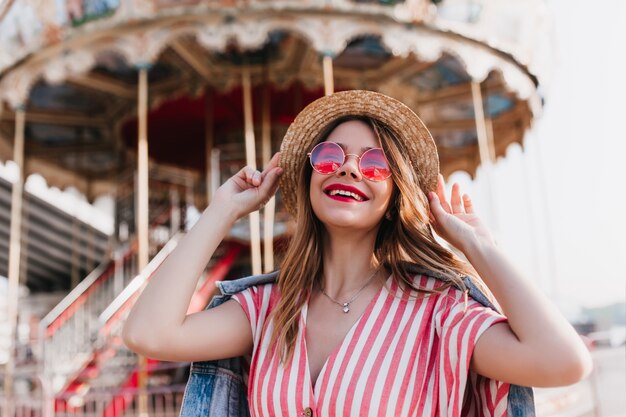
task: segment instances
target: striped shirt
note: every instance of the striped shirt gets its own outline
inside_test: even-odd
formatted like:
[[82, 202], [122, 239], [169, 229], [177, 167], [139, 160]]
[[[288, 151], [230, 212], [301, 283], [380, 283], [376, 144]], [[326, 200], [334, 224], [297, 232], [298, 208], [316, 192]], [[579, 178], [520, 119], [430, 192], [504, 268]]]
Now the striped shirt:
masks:
[[[415, 297], [416, 292], [402, 291], [391, 276], [325, 363], [313, 387], [311, 380], [305, 338], [308, 302], [302, 307], [294, 355], [285, 366], [281, 365], [277, 351], [268, 349], [273, 325], [272, 320], [267, 320], [280, 295], [276, 284], [250, 287], [232, 297], [241, 305], [251, 324], [254, 343], [248, 371], [248, 400], [252, 416], [299, 416], [303, 415], [336, 417], [353, 416], [490, 416], [505, 417], [507, 410], [508, 384], [488, 379], [469, 371], [472, 351], [480, 335], [493, 324], [506, 321], [505, 317], [469, 298], [466, 304], [464, 293], [451, 287], [438, 294]], [[425, 276], [415, 276], [415, 284], [422, 288], [435, 289], [443, 285], [442, 281]]]

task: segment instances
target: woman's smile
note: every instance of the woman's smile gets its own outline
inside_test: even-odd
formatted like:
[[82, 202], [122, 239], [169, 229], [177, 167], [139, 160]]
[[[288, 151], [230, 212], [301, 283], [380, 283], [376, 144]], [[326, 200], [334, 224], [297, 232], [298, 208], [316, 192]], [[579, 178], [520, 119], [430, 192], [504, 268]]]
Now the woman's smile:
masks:
[[353, 202], [363, 202], [369, 200], [365, 193], [358, 189], [352, 186], [347, 185], [338, 183], [335, 183], [330, 185], [324, 189], [324, 193], [331, 198], [338, 201]]

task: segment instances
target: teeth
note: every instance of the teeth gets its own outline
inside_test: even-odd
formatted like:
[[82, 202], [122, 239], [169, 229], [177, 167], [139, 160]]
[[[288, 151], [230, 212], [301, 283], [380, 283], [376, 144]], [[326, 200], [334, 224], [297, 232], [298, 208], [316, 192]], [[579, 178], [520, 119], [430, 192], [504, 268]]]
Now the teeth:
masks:
[[358, 201], [363, 201], [362, 197], [355, 193], [344, 190], [339, 190], [335, 189], [335, 190], [330, 191], [329, 195], [333, 196], [336, 195], [340, 195], [344, 196], [351, 197]]

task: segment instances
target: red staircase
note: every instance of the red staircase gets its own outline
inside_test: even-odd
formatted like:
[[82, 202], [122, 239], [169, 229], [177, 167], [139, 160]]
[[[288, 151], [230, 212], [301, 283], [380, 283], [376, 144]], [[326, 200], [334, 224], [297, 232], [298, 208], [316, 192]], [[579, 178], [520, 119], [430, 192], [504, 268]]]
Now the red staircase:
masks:
[[[175, 247], [181, 236], [176, 234], [151, 261], [145, 271], [130, 280], [125, 279], [124, 289], [111, 300], [103, 292], [108, 291], [108, 282], [117, 274], [123, 276], [128, 261], [135, 260], [133, 254], [127, 252], [120, 256], [117, 263], [109, 263], [94, 271], [94, 277], [87, 283], [78, 296], [67, 298], [73, 301], [45, 327], [44, 350], [44, 374], [51, 378], [53, 385], [57, 377], [53, 408], [55, 414], [74, 413], [82, 406], [81, 398], [92, 389], [106, 388], [114, 394], [102, 410], [102, 415], [109, 417], [122, 415], [134, 395], [128, 393], [137, 390], [137, 369], [135, 355], [126, 349], [121, 340], [122, 323], [142, 289], [160, 264]], [[187, 314], [202, 310], [207, 304], [215, 288], [215, 282], [224, 278], [235, 262], [243, 247], [238, 243], [225, 243], [218, 248], [217, 254], [200, 280]], [[162, 364], [158, 361], [148, 360], [148, 374]], [[105, 372], [112, 361], [117, 372]], [[82, 327], [84, 316], [90, 316], [87, 328]], [[102, 306], [103, 299], [109, 301], [106, 307], [98, 309], [94, 305]], [[89, 314], [98, 311], [99, 315]], [[127, 366], [118, 366], [123, 362]], [[63, 346], [68, 348], [65, 352]]]

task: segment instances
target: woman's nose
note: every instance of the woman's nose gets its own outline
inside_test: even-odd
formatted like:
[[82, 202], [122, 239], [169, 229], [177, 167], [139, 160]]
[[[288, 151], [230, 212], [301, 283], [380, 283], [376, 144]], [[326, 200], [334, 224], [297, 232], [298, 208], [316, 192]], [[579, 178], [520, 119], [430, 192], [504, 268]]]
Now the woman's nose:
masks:
[[359, 156], [355, 154], [347, 154], [343, 165], [338, 169], [337, 174], [338, 176], [342, 176], [349, 175], [353, 178], [359, 180], [361, 179], [361, 175], [358, 164], [359, 162]]

